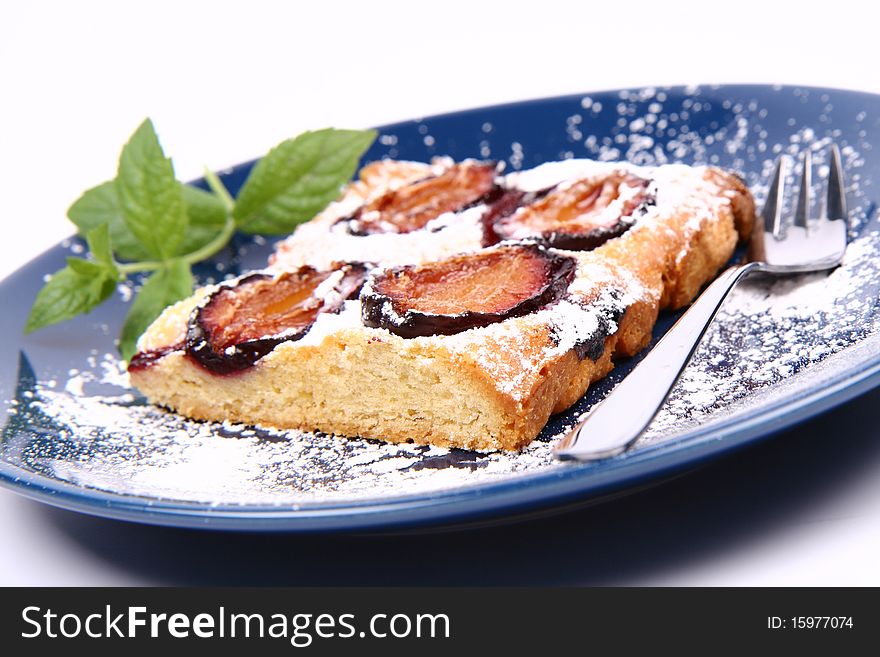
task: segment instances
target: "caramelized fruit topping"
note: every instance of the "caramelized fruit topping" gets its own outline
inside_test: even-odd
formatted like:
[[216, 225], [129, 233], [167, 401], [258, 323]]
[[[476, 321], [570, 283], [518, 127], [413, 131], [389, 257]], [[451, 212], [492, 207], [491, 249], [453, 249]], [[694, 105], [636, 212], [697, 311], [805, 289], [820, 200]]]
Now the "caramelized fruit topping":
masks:
[[[206, 369], [217, 374], [230, 374], [251, 366], [282, 342], [300, 339], [306, 334], [320, 313], [337, 311], [345, 300], [358, 292], [364, 280], [365, 268], [355, 263], [334, 271], [317, 271], [309, 267], [273, 276], [261, 273], [249, 275], [231, 284], [222, 286], [208, 297], [193, 313], [189, 322], [186, 340], [186, 353]], [[326, 282], [329, 289], [318, 290]]]
[[386, 329], [405, 338], [440, 334], [447, 335], [490, 324], [535, 311], [558, 300], [567, 289], [574, 275], [575, 260], [552, 253], [537, 245], [510, 245], [455, 257], [429, 264], [389, 269], [375, 276], [362, 293], [362, 319], [366, 326]]
[[346, 220], [352, 233], [362, 235], [378, 233], [406, 233], [423, 228], [427, 223], [444, 213], [460, 211], [477, 203], [496, 189], [495, 181], [496, 163], [463, 162], [452, 166], [442, 174], [418, 181], [388, 192], [362, 206], [355, 215]]
[[513, 212], [499, 213], [491, 227], [496, 240], [510, 240], [533, 239], [552, 247], [573, 250], [591, 250], [609, 239], [620, 235], [628, 229], [632, 222], [626, 220], [640, 207], [651, 201], [647, 191], [649, 181], [625, 172], [616, 172], [606, 177], [580, 180], [570, 185], [553, 189]]
[[184, 348], [183, 342], [151, 350], [137, 352], [130, 359], [128, 365], [128, 371], [137, 371], [146, 369], [162, 358], [169, 354]]

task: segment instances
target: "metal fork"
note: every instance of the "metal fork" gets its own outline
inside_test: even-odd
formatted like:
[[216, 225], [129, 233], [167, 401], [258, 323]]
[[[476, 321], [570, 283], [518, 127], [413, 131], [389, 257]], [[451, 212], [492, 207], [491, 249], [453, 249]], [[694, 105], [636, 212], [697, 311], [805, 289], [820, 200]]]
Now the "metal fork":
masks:
[[746, 262], [729, 268], [714, 281], [629, 375], [575, 427], [554, 446], [554, 456], [564, 460], [590, 461], [619, 455], [634, 443], [652, 421], [692, 356], [709, 325], [734, 286], [747, 275], [754, 272], [784, 275], [832, 269], [841, 263], [846, 248], [847, 216], [844, 176], [838, 147], [832, 144], [830, 171], [825, 202], [818, 220], [810, 221], [811, 170], [812, 166], [809, 149], [802, 157], [803, 169], [793, 225], [783, 229], [782, 212], [785, 172], [785, 156], [778, 159], [766, 202], [751, 237]]

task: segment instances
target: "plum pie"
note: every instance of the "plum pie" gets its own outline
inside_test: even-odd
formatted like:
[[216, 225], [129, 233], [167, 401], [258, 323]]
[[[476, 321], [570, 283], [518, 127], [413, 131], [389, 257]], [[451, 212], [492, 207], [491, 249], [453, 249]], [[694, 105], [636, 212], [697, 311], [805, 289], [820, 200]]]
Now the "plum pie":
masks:
[[519, 449], [534, 439], [552, 414], [565, 410], [614, 367], [614, 362], [645, 349], [660, 309], [686, 306], [731, 258], [737, 242], [747, 239], [754, 221], [754, 203], [739, 177], [716, 168], [675, 165], [640, 167], [626, 163], [567, 160], [506, 174], [492, 161], [438, 159], [430, 163], [385, 160], [368, 164], [335, 202], [279, 244], [265, 269], [199, 289], [193, 296], [166, 309], [141, 338], [128, 368], [132, 382], [153, 402], [195, 419], [243, 423], [485, 451]]

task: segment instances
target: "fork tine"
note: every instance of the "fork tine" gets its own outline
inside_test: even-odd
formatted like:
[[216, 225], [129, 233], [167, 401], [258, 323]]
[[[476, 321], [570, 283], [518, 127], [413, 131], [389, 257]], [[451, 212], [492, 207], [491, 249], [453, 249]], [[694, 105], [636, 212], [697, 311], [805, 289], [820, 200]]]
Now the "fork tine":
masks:
[[794, 218], [794, 225], [806, 228], [808, 227], [810, 210], [811, 182], [811, 174], [812, 164], [811, 151], [808, 149], [803, 152], [802, 160], [803, 168], [800, 181], [800, 186], [797, 205]]
[[840, 152], [837, 144], [832, 144], [831, 149], [831, 159], [827, 193], [825, 218], [833, 220], [845, 219], [847, 215], [847, 207], [845, 187], [845, 182]]
[[785, 175], [785, 160], [784, 156], [780, 156], [777, 160], [772, 181], [768, 189], [767, 196], [761, 215], [763, 220], [765, 232], [771, 233], [775, 236], [781, 235], [782, 219], [782, 206], [783, 190]]

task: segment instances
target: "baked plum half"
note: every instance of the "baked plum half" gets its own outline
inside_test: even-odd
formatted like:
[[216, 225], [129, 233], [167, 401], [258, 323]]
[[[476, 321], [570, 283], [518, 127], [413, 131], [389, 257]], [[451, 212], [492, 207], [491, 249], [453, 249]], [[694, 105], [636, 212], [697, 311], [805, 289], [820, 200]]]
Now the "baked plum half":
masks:
[[640, 208], [652, 202], [648, 192], [649, 181], [629, 173], [620, 171], [604, 177], [585, 179], [559, 186], [536, 195], [531, 199], [523, 198], [521, 207], [508, 211], [496, 212], [487, 232], [486, 242], [530, 239], [552, 247], [569, 250], [592, 250], [609, 239], [623, 234], [632, 224], [631, 216]]
[[186, 353], [196, 362], [214, 374], [230, 374], [248, 368], [282, 342], [297, 340], [305, 336], [320, 313], [337, 312], [345, 300], [356, 295], [364, 281], [366, 268], [359, 264], [349, 264], [333, 271], [318, 271], [309, 267], [276, 275], [261, 273], [251, 274], [229, 284], [223, 284], [194, 310], [189, 321], [185, 344]]
[[452, 166], [441, 174], [420, 180], [390, 191], [365, 204], [352, 216], [342, 220], [347, 223], [348, 229], [352, 234], [363, 235], [382, 233], [407, 233], [424, 228], [428, 222], [447, 212], [457, 212], [472, 206], [493, 194], [496, 189], [495, 177], [497, 168], [495, 162], [484, 162], [466, 161]]
[[571, 258], [552, 253], [535, 244], [505, 245], [428, 264], [387, 269], [373, 276], [361, 292], [363, 322], [366, 326], [385, 329], [404, 338], [435, 335], [448, 335], [530, 313], [557, 301], [566, 291], [574, 275], [576, 262]]

